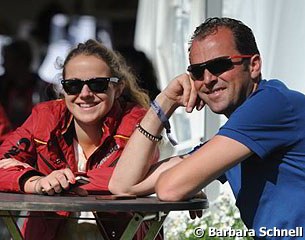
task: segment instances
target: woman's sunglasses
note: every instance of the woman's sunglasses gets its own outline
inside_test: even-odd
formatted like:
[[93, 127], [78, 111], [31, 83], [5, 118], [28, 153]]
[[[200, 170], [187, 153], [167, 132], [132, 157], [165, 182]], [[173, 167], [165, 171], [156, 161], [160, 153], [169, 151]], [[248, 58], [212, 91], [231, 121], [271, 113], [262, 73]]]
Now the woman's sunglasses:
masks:
[[194, 64], [188, 66], [187, 71], [190, 72], [192, 79], [196, 80], [200, 80], [206, 68], [211, 74], [215, 75], [218, 75], [227, 71], [233, 68], [235, 63], [231, 60], [235, 58], [240, 58], [242, 59], [246, 58], [250, 58], [254, 55], [237, 55], [235, 56], [225, 56], [213, 59], [202, 63]]
[[81, 91], [84, 85], [86, 84], [92, 92], [100, 93], [104, 93], [108, 88], [109, 82], [111, 82], [118, 83], [120, 79], [117, 77], [95, 77], [97, 78], [92, 78], [87, 80], [73, 79], [66, 79], [61, 81], [63, 88], [68, 95], [72, 95], [79, 94]]

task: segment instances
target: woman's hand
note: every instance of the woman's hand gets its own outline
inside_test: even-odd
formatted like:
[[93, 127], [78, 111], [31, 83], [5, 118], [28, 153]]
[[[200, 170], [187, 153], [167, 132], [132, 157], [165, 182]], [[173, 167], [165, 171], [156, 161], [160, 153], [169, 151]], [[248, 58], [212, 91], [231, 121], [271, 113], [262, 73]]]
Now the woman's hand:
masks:
[[[57, 193], [61, 193], [62, 191], [67, 190], [75, 183], [75, 177], [71, 170], [67, 168], [65, 169], [57, 170], [53, 172], [46, 176], [35, 176], [28, 179], [25, 184], [24, 188], [25, 192], [42, 194], [53, 195]], [[87, 196], [88, 192], [80, 187], [76, 187], [71, 189], [71, 191], [81, 196]]]
[[21, 166], [25, 168], [30, 167], [32, 167], [29, 164], [22, 162], [13, 158], [8, 158], [0, 160], [0, 168], [6, 169], [10, 167], [19, 166]]

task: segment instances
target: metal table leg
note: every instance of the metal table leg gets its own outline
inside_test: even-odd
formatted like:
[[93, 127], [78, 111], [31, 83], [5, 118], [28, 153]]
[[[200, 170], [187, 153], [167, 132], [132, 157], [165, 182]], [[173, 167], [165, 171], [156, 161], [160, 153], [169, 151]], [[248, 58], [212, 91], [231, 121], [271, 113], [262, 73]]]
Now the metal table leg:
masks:
[[11, 211], [6, 211], [2, 210], [4, 211], [0, 211], [0, 213], [9, 232], [12, 238], [12, 239], [17, 240], [23, 240], [23, 238], [19, 228], [16, 222], [10, 212]]
[[145, 216], [143, 216], [137, 213], [135, 213], [133, 217], [130, 221], [122, 235], [120, 239], [123, 240], [132, 240], [132, 239], [135, 235], [139, 227], [144, 220]]
[[153, 240], [159, 232], [167, 215], [168, 214], [161, 212], [157, 212], [159, 213], [147, 213], [142, 216], [141, 214], [137, 213], [135, 213], [133, 217], [130, 221], [120, 239], [123, 240], [132, 240], [132, 239], [135, 235], [140, 225], [145, 221], [152, 220], [151, 225], [150, 223], [149, 229], [144, 239], [147, 240]]
[[144, 240], [151, 240], [155, 239], [158, 233], [159, 233], [164, 221], [165, 220], [167, 215], [165, 215], [161, 217], [160, 218], [155, 220], [150, 223], [150, 226], [148, 232], [147, 232], [145, 237]]

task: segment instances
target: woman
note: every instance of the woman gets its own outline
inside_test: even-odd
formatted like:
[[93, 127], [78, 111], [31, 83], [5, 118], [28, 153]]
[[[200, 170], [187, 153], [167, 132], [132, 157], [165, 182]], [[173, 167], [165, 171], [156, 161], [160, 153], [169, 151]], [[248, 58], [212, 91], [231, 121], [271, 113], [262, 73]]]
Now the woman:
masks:
[[[129, 69], [122, 58], [117, 54], [93, 40], [89, 40], [83, 44], [80, 44], [69, 53], [63, 64], [62, 81], [64, 99], [41, 103], [34, 108], [30, 116], [23, 125], [14, 132], [9, 139], [6, 139], [0, 149], [0, 175], [0, 190], [14, 192], [54, 195], [68, 189], [75, 181], [76, 172], [86, 172], [91, 182], [81, 188], [73, 188], [74, 192], [80, 195], [85, 195], [89, 192], [109, 193], [108, 188], [108, 181], [127, 141], [134, 130], [137, 123], [141, 120], [145, 113], [148, 105], [148, 96], [139, 89], [134, 76], [130, 74]], [[24, 239], [71, 239], [73, 235], [67, 235], [71, 226], [76, 227], [74, 223], [62, 224], [66, 220], [35, 218], [28, 218], [23, 228]], [[107, 233], [116, 232], [114, 238], [118, 238], [122, 229], [126, 214], [118, 221], [105, 224]], [[80, 229], [70, 231], [77, 234], [77, 239], [81, 239], [82, 230]], [[155, 152], [152, 162], [156, 162], [159, 154]], [[61, 232], [64, 227], [65, 236], [61, 236]], [[39, 213], [38, 215], [50, 215], [50, 213]], [[142, 238], [139, 231], [138, 239]], [[92, 231], [86, 229], [86, 234]], [[61, 213], [61, 215], [68, 215], [68, 213]]]

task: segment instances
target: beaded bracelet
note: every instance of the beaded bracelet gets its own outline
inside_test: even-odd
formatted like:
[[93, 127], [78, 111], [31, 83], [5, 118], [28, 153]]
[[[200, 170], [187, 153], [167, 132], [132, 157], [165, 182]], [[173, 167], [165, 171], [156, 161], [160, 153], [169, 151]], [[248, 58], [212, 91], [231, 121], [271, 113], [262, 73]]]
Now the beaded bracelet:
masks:
[[151, 106], [152, 108], [155, 112], [162, 123], [164, 127], [166, 130], [167, 137], [172, 145], [174, 146], [177, 145], [177, 141], [173, 139], [173, 137], [171, 135], [171, 127], [168, 119], [160, 106], [156, 101], [157, 100], [153, 100], [151, 103]]
[[151, 141], [155, 142], [159, 142], [162, 138], [162, 136], [155, 136], [148, 132], [138, 123], [136, 126], [136, 127], [141, 134], [142, 134]]

